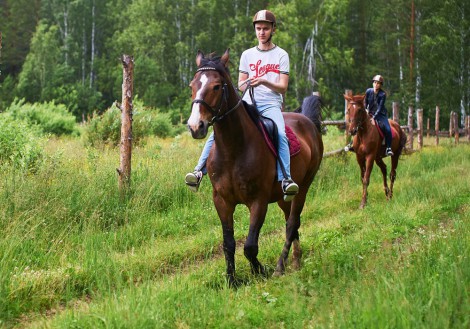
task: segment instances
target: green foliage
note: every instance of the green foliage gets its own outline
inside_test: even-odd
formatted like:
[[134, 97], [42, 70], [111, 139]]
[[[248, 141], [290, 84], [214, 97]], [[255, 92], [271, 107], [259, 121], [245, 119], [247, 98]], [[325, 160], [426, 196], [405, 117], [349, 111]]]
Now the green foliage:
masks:
[[65, 107], [63, 104], [56, 104], [52, 101], [48, 103], [33, 103], [35, 104], [25, 103], [24, 99], [20, 100], [16, 99], [10, 106], [5, 114], [17, 120], [22, 120], [31, 125], [37, 126], [44, 134], [53, 134], [58, 136], [63, 135], [77, 135], [79, 131], [75, 118]]
[[[152, 136], [157, 136], [163, 138], [172, 137], [182, 132], [185, 128], [182, 126], [174, 126], [172, 123], [172, 117], [170, 113], [161, 113], [158, 109], [146, 108], [140, 100], [134, 100], [134, 110], [132, 116], [132, 129], [133, 141], [137, 146], [145, 137]], [[103, 143], [114, 146], [119, 145], [121, 133], [121, 111], [115, 105], [102, 114], [94, 113], [93, 117], [87, 122], [84, 131], [84, 140], [87, 145], [96, 146]]]
[[60, 48], [59, 41], [57, 37], [59, 30], [55, 25], [49, 26], [44, 23], [38, 25], [35, 33], [31, 42], [31, 49], [27, 57], [20, 75], [17, 90], [19, 98], [24, 98], [30, 102], [42, 101], [48, 94], [48, 89], [59, 83], [53, 79], [56, 70], [60, 70], [63, 66], [60, 61]]
[[[187, 134], [168, 139], [149, 138], [147, 144], [134, 149], [130, 196], [122, 200], [117, 190], [115, 169], [118, 155], [114, 148], [95, 149], [83, 146], [78, 139], [52, 139], [48, 141], [46, 160], [35, 175], [24, 175], [5, 163], [0, 181], [0, 241], [2, 265], [0, 269], [0, 326], [8, 327], [57, 328], [164, 328], [176, 326], [186, 328], [380, 328], [390, 326], [396, 328], [467, 328], [469, 323], [470, 247], [470, 177], [468, 173], [469, 145], [429, 147], [401, 159], [393, 199], [386, 202], [378, 168], [374, 169], [369, 188], [369, 206], [362, 211], [358, 210], [362, 188], [359, 171], [353, 155], [335, 158], [326, 158], [308, 194], [302, 217], [300, 239], [303, 250], [302, 267], [297, 272], [288, 265], [286, 275], [278, 278], [271, 277], [284, 241], [285, 219], [276, 204], [270, 205], [260, 238], [259, 258], [268, 272], [268, 277], [253, 276], [241, 246], [236, 248], [237, 277], [242, 284], [236, 289], [227, 288], [220, 222], [212, 202], [212, 188], [206, 176], [197, 194], [189, 192], [184, 183], [184, 174], [193, 167], [204, 141], [195, 141]], [[246, 207], [239, 207], [235, 213], [235, 239], [243, 244], [250, 226]], [[326, 147], [342, 140], [341, 132], [337, 131], [325, 137]], [[60, 304], [60, 312], [54, 312]]]
[[[5, 111], [7, 107], [11, 104], [14, 99], [14, 92], [16, 83], [11, 75], [9, 75], [2, 81], [4, 82], [0, 82], [0, 113]], [[1, 65], [0, 67], [0, 74], [1, 72]]]
[[[279, 22], [273, 41], [289, 53], [291, 61], [289, 89], [286, 95], [288, 108], [296, 108], [303, 97], [314, 91], [320, 91], [326, 103], [336, 112], [341, 113], [344, 105], [342, 95], [345, 89], [351, 89], [355, 93], [363, 93], [370, 85], [370, 77], [379, 73], [385, 77], [385, 88], [388, 93], [387, 106], [390, 112], [392, 102], [397, 102], [403, 113], [410, 106], [424, 109], [424, 119], [433, 118], [436, 105], [441, 108], [442, 122], [441, 129], [446, 128], [450, 111], [469, 112], [470, 30], [469, 20], [470, 2], [451, 0], [442, 3], [431, 0], [414, 1], [414, 25], [411, 25], [412, 10], [410, 0], [378, 0], [372, 6], [360, 0], [338, 0], [244, 1], [171, 1], [159, 0], [61, 1], [53, 0], [35, 1], [30, 5], [24, 0], [6, 0], [1, 8], [3, 15], [0, 24], [4, 42], [1, 71], [12, 77], [1, 93], [4, 109], [16, 96], [30, 101], [63, 103], [80, 120], [96, 111], [101, 112], [120, 97], [122, 77], [119, 59], [123, 53], [133, 55], [135, 60], [134, 91], [149, 107], [157, 107], [163, 112], [180, 108], [182, 98], [189, 97], [187, 89], [195, 70], [195, 57], [197, 50], [221, 53], [227, 48], [231, 48], [232, 60], [231, 74], [236, 80], [239, 57], [242, 51], [257, 44], [250, 18], [256, 11], [265, 8], [275, 11]], [[188, 118], [187, 109], [181, 109], [182, 121]], [[8, 80], [0, 75], [0, 82]]]
[[90, 120], [86, 124], [83, 136], [86, 144], [90, 145], [95, 146], [102, 143], [114, 145], [118, 145], [120, 136], [120, 129], [121, 125], [120, 121], [121, 115], [120, 110], [113, 106], [106, 111], [101, 115], [95, 112]]
[[19, 169], [34, 172], [37, 170], [44, 157], [44, 153], [43, 146], [44, 142], [40, 130], [35, 127], [30, 125], [24, 121], [13, 119], [8, 115], [1, 113], [0, 116], [0, 166], [9, 165]]

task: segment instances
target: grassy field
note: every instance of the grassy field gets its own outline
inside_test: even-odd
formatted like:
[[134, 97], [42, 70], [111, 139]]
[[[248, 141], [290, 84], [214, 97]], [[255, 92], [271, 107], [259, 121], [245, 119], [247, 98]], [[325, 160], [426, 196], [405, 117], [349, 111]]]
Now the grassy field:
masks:
[[[0, 327], [5, 328], [397, 328], [470, 328], [470, 145], [466, 142], [454, 147], [448, 139], [441, 139], [441, 147], [429, 146], [434, 141], [426, 140], [424, 150], [401, 157], [393, 201], [386, 202], [378, 168], [372, 172], [368, 204], [365, 210], [358, 210], [362, 190], [359, 171], [353, 155], [325, 158], [309, 193], [300, 230], [303, 251], [302, 268], [297, 272], [288, 267], [285, 276], [278, 278], [253, 276], [240, 246], [236, 253], [237, 276], [244, 284], [236, 289], [229, 288], [225, 281], [225, 264], [221, 247], [222, 231], [212, 203], [210, 182], [205, 178], [199, 193], [191, 193], [184, 184], [184, 174], [194, 167], [203, 145], [186, 134], [173, 139], [150, 139], [132, 152], [132, 193], [127, 200], [119, 200], [116, 169], [119, 165], [119, 150], [86, 148], [76, 139], [51, 139], [47, 146], [48, 159], [36, 174], [25, 174], [10, 167], [3, 167], [0, 184]], [[260, 238], [260, 259], [272, 274], [284, 240], [284, 221], [276, 205], [271, 205]], [[236, 212], [235, 238], [242, 243], [248, 231], [247, 210], [241, 205]], [[325, 138], [325, 150], [330, 151], [343, 146], [340, 135], [334, 128]]]

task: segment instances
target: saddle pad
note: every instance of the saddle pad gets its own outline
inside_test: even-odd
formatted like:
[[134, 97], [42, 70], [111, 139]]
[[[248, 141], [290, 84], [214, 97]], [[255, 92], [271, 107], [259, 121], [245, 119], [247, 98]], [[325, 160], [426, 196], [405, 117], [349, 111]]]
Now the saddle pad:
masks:
[[[285, 128], [287, 139], [288, 137], [290, 156], [292, 157], [296, 155], [300, 152], [300, 143], [297, 138], [297, 137], [293, 131], [290, 127], [286, 125]], [[263, 124], [260, 124], [260, 127], [263, 134], [263, 136], [269, 148], [275, 157], [277, 157], [277, 152], [276, 148], [273, 144]]]
[[[384, 138], [384, 135], [381, 129], [379, 124], [378, 124], [376, 120], [375, 122], [375, 126], [377, 127], [378, 132], [382, 139]], [[391, 128], [392, 138], [395, 138], [396, 134], [395, 130]]]

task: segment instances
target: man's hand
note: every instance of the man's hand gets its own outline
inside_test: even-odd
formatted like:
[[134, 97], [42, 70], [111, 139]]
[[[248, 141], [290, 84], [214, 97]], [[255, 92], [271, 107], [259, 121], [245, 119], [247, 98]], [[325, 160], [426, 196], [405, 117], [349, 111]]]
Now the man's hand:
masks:
[[256, 87], [262, 84], [265, 80], [266, 79], [258, 78], [252, 78], [251, 81], [250, 85], [253, 87]]

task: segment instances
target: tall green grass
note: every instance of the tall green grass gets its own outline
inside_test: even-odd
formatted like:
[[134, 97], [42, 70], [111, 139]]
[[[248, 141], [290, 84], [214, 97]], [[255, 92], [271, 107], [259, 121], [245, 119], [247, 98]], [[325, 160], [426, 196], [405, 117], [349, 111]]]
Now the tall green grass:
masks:
[[[190, 193], [184, 184], [184, 174], [193, 168], [204, 143], [183, 135], [169, 139], [150, 138], [133, 150], [131, 186], [133, 192], [125, 201], [119, 198], [116, 169], [120, 165], [117, 149], [84, 147], [76, 138], [51, 139], [46, 149], [46, 160], [35, 174], [27, 174], [7, 165], [0, 181], [0, 327], [58, 328], [76, 327], [85, 328], [273, 328], [291, 327], [314, 328], [466, 328], [470, 325], [470, 263], [469, 259], [470, 149], [468, 144], [429, 147], [401, 159], [393, 201], [386, 202], [378, 169], [374, 169], [369, 190], [369, 203], [364, 211], [358, 210], [362, 191], [358, 167], [352, 154], [325, 159], [312, 187], [302, 216], [301, 243], [304, 251], [301, 270], [293, 271], [288, 267], [286, 275], [280, 278], [252, 276], [241, 247], [236, 249], [237, 276], [244, 284], [237, 289], [228, 288], [225, 281], [225, 264], [221, 248], [221, 228], [211, 200], [210, 182], [205, 177], [198, 194]], [[260, 237], [260, 258], [271, 274], [281, 251], [284, 237], [284, 224], [280, 210], [272, 204]], [[248, 231], [247, 210], [241, 205], [235, 213], [235, 238], [242, 242]], [[330, 132], [325, 138], [326, 151], [331, 150], [342, 144], [340, 133]]]

